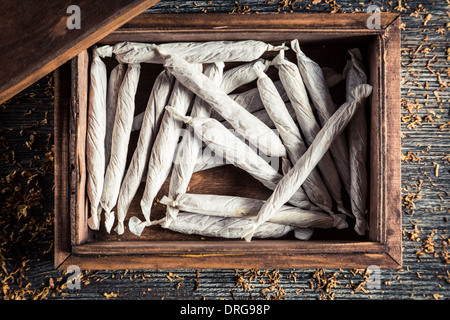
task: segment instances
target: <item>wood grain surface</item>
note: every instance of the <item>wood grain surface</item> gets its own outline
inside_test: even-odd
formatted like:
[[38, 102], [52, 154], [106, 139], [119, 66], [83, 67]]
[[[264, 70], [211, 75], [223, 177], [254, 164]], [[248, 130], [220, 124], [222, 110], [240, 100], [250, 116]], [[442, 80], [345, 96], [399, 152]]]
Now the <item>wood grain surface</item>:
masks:
[[[57, 241], [53, 236], [53, 220], [39, 235], [22, 238], [18, 236], [20, 230], [27, 232], [26, 224], [41, 222], [44, 218], [52, 216], [56, 194], [52, 193], [53, 169], [46, 161], [46, 155], [54, 144], [55, 149], [64, 145], [53, 140], [54, 120], [53, 101], [58, 98], [52, 95], [53, 74], [48, 75], [0, 106], [0, 145], [1, 151], [0, 182], [3, 191], [0, 195], [2, 221], [7, 221], [11, 199], [23, 193], [17, 200], [22, 202], [37, 178], [43, 193], [37, 204], [31, 204], [28, 215], [15, 220], [16, 225], [1, 224], [7, 235], [2, 237], [0, 252], [5, 257], [0, 275], [5, 291], [3, 298], [12, 296], [28, 298], [83, 300], [88, 299], [163, 299], [170, 300], [193, 299], [268, 299], [307, 300], [325, 298], [360, 300], [378, 299], [387, 300], [441, 300], [450, 298], [450, 270], [448, 262], [448, 249], [450, 164], [449, 97], [447, 86], [449, 82], [448, 26], [448, 5], [446, 1], [425, 2], [417, 1], [377, 1], [382, 11], [400, 13], [402, 17], [401, 47], [402, 51], [401, 97], [402, 163], [401, 177], [402, 211], [403, 268], [399, 270], [380, 270], [380, 287], [368, 289], [364, 270], [355, 270], [350, 266], [339, 269], [262, 269], [258, 270], [228, 269], [160, 269], [92, 271], [83, 272], [80, 290], [64, 287], [69, 274], [53, 269], [53, 248]], [[336, 9], [341, 12], [365, 11], [372, 3], [368, 1], [323, 1], [315, 5], [310, 1], [296, 2], [292, 7], [284, 3], [249, 0], [244, 2], [223, 1], [199, 2], [161, 1], [146, 13], [198, 13], [200, 19], [204, 14], [225, 13], [280, 14], [294, 12], [331, 12]], [[22, 182], [23, 188], [10, 197], [8, 186]], [[26, 175], [19, 175], [23, 171], [28, 171], [37, 175], [28, 186]], [[316, 285], [319, 277], [330, 285], [321, 289]], [[8, 277], [13, 272], [24, 277]], [[10, 175], [14, 170], [18, 171], [13, 180]], [[31, 134], [34, 142], [29, 149]]]

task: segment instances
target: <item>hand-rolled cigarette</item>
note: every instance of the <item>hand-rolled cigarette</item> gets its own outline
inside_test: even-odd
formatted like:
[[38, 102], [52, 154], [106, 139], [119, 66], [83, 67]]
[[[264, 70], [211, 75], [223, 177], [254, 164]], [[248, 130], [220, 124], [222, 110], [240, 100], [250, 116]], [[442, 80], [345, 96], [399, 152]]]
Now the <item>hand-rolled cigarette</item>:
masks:
[[[171, 176], [169, 186], [169, 196], [175, 198], [179, 195], [185, 193], [192, 176], [194, 172], [196, 163], [202, 148], [202, 142], [195, 135], [191, 127], [190, 126], [179, 145], [175, 158], [174, 164], [171, 172]], [[191, 116], [198, 117], [209, 117], [211, 108], [208, 106], [206, 102], [198, 97], [195, 97], [191, 112]], [[211, 78], [215, 83], [220, 84], [222, 79], [224, 63], [216, 63], [206, 66], [204, 73]], [[178, 209], [174, 207], [167, 207], [166, 216], [163, 227], [167, 228], [171, 222], [175, 219], [178, 213]]]
[[228, 94], [236, 89], [253, 81], [257, 79], [256, 69], [262, 69], [265, 71], [269, 66], [269, 61], [262, 59], [257, 60], [253, 61], [239, 65], [233, 68], [226, 70], [223, 74], [222, 80], [220, 84], [220, 88], [226, 93]]
[[[323, 127], [336, 110], [336, 106], [332, 99], [322, 70], [319, 65], [304, 54], [300, 49], [298, 40], [293, 40], [291, 43], [291, 48], [295, 51], [298, 65], [301, 75], [307, 88], [321, 124]], [[330, 151], [336, 166], [338, 172], [346, 191], [349, 193], [350, 189], [350, 170], [348, 144], [345, 136], [342, 134], [335, 138], [334, 144], [330, 146]]]
[[[231, 69], [229, 69], [223, 73], [223, 78], [220, 84], [220, 87], [225, 93], [229, 94], [234, 90], [257, 79], [255, 68], [259, 66], [265, 66], [265, 70], [269, 65], [261, 59], [255, 61], [240, 65]], [[238, 103], [245, 107], [250, 112], [263, 108], [262, 102], [260, 101], [259, 94], [256, 88], [243, 93], [234, 94], [230, 94], [230, 97]], [[144, 113], [144, 111], [134, 117], [132, 131], [140, 130]], [[211, 109], [211, 117], [224, 121], [224, 119], [213, 109]], [[283, 98], [286, 97], [281, 84], [278, 80], [276, 83], [277, 88], [282, 94]]]
[[[275, 126], [273, 122], [270, 118], [267, 112], [261, 99], [259, 91], [257, 87], [241, 92], [228, 95], [239, 104], [247, 110], [272, 129], [275, 129]], [[287, 108], [293, 119], [295, 118], [294, 111], [291, 105], [281, 82], [279, 81], [275, 81], [274, 84], [277, 90], [285, 103]], [[232, 126], [216, 112], [213, 110], [211, 114], [211, 117], [218, 120], [222, 123], [228, 128], [232, 128]]]
[[[267, 126], [271, 129], [276, 129], [275, 125], [268, 114], [266, 110], [265, 110], [259, 97], [259, 93], [255, 87], [256, 90], [254, 92], [258, 95], [258, 99], [260, 103], [261, 108], [258, 108], [259, 105], [255, 104], [254, 101], [249, 100], [256, 100], [248, 94], [248, 100], [240, 103], [245, 109], [249, 110], [257, 109], [250, 112]], [[140, 130], [141, 128], [145, 112], [142, 112], [137, 115], [134, 118], [132, 127], [132, 131]], [[292, 119], [296, 120], [296, 114], [290, 102], [286, 102], [285, 104]], [[212, 114], [209, 116], [218, 120], [228, 129], [232, 129], [232, 126], [225, 120], [219, 116], [222, 120], [216, 119], [219, 117], [215, 117], [214, 118]], [[240, 97], [239, 93], [234, 95], [229, 95], [238, 98]], [[252, 92], [255, 89], [251, 89]]]
[[[287, 151], [289, 166], [284, 165], [283, 172], [286, 173], [292, 167], [290, 162], [296, 163], [301, 156], [306, 152], [306, 147], [299, 129], [291, 116], [286, 106], [271, 79], [265, 74], [263, 70], [258, 70], [258, 75], [257, 86], [263, 103], [267, 112], [274, 123], [276, 128]], [[311, 202], [317, 205], [327, 212], [332, 213], [332, 200], [321, 178], [316, 169], [314, 169], [304, 182], [303, 188]], [[283, 56], [283, 50], [279, 53]]]
[[[258, 88], [253, 88], [247, 90], [243, 92], [230, 94], [229, 95], [234, 101], [243, 107], [251, 113], [265, 108], [261, 100]], [[278, 91], [284, 102], [288, 102], [289, 101], [283, 87], [282, 83], [279, 81], [275, 81], [274, 83]], [[212, 110], [211, 117], [216, 119], [222, 122], [225, 121], [215, 110]], [[256, 75], [253, 80], [257, 79]]]
[[225, 165], [226, 163], [225, 159], [218, 157], [214, 154], [210, 148], [206, 147], [202, 148], [201, 153], [198, 158], [195, 165], [194, 172], [198, 172]]
[[145, 111], [142, 112], [138, 114], [139, 115], [134, 116], [132, 127], [132, 132], [135, 131], [140, 130], [142, 126], [143, 118], [144, 120]]
[[300, 132], [292, 118], [291, 118], [287, 109], [283, 101], [271, 79], [265, 74], [263, 70], [257, 69], [258, 78], [257, 83], [258, 92], [259, 92], [261, 100], [269, 116], [274, 123], [280, 137], [286, 149], [286, 156], [282, 158], [282, 172], [285, 173], [292, 167], [292, 160], [293, 154], [299, 152], [298, 149], [303, 147], [305, 149], [303, 141]]
[[[365, 100], [361, 100], [361, 104], [348, 126], [349, 147], [351, 178], [350, 199], [352, 212], [356, 218], [355, 231], [360, 235], [364, 235], [366, 230], [368, 229], [368, 225], [364, 218], [366, 211], [366, 205], [368, 189], [366, 161], [367, 139], [367, 124], [364, 107]], [[367, 83], [367, 78], [364, 67], [362, 63], [362, 57], [358, 48], [348, 50], [351, 57], [344, 71], [346, 79], [346, 100], [349, 101], [355, 99], [353, 89], [361, 84]]]
[[[309, 102], [309, 98], [298, 68], [295, 64], [286, 59], [281, 55], [279, 55], [270, 63], [278, 68], [280, 80], [283, 85], [295, 111], [299, 125], [307, 144], [310, 145], [320, 130], [320, 126], [316, 121], [315, 116]], [[322, 174], [326, 179], [323, 180], [326, 185], [329, 192], [332, 197], [336, 202], [340, 212], [347, 213], [342, 202], [341, 185], [339, 175], [332, 158], [328, 151], [319, 162], [318, 167]]]
[[[276, 127], [274, 123], [267, 112], [266, 109], [262, 109], [252, 112], [252, 114], [271, 129], [276, 129]], [[295, 119], [295, 112], [290, 103], [289, 102], [285, 104], [292, 119]], [[232, 129], [231, 125], [227, 122], [224, 120], [220, 122], [228, 129]]]
[[[227, 164], [225, 159], [219, 157], [212, 152], [209, 148], [205, 147], [196, 162], [194, 172], [197, 172], [213, 168]], [[272, 129], [276, 129], [275, 125], [264, 108], [259, 110], [251, 112], [255, 116], [270, 128]], [[287, 101], [286, 106], [291, 117], [295, 120], [295, 112], [291, 104]], [[232, 129], [231, 125], [227, 121], [223, 120], [220, 122], [228, 129]], [[243, 105], [246, 109], [247, 109], [247, 105]], [[258, 95], [259, 97], [259, 92], [255, 91]], [[249, 105], [248, 111], [251, 107]]]
[[[310, 145], [320, 130], [320, 126], [316, 121], [315, 116], [309, 103], [309, 99], [301, 76], [298, 67], [284, 57], [284, 51], [280, 51], [280, 53], [272, 60], [271, 65], [277, 67], [280, 80], [295, 111], [296, 116], [300, 128], [306, 141], [306, 145]], [[322, 172], [322, 177], [327, 177], [322, 180], [316, 169], [311, 172], [316, 176], [315, 183], [320, 189], [328, 192], [322, 196], [327, 198], [328, 207], [330, 199], [335, 199], [339, 211], [343, 213], [348, 213], [344, 208], [342, 200], [340, 178], [337, 170], [329, 152], [326, 152], [318, 165], [318, 169]], [[298, 158], [292, 161], [295, 163]], [[303, 153], [307, 150], [304, 148]]]
[[312, 237], [314, 230], [313, 228], [294, 228], [294, 237], [300, 240], [308, 240]]
[[[203, 147], [205, 148], [202, 148], [200, 152], [201, 152], [196, 160], [194, 168], [194, 173], [225, 165], [227, 164], [225, 159], [222, 158], [214, 155], [212, 151], [207, 147]], [[141, 180], [141, 182], [145, 183], [146, 179], [146, 170]], [[170, 172], [169, 177], [171, 177], [171, 173]]]
[[[220, 157], [218, 157], [211, 152], [205, 152], [210, 148], [204, 148], [204, 150], [197, 161], [194, 172], [197, 172], [224, 165], [226, 164], [226, 160]], [[275, 125], [265, 109], [261, 109], [252, 112], [252, 114], [271, 129], [276, 129]], [[296, 116], [291, 104], [287, 101], [286, 106], [290, 115], [294, 120]], [[223, 120], [220, 122], [228, 129], [233, 129], [227, 121]], [[251, 105], [242, 104], [248, 110], [252, 109]], [[259, 97], [259, 92], [255, 91]]]
[[329, 67], [321, 67], [328, 89], [333, 87], [343, 80], [343, 75], [339, 73], [334, 69]]
[[104, 182], [105, 164], [105, 146], [106, 124], [106, 110], [107, 88], [107, 70], [96, 47], [93, 51], [93, 57], [90, 69], [90, 76], [89, 99], [87, 129], [86, 151], [87, 175], [87, 193], [90, 203], [90, 211], [91, 215], [88, 221], [89, 227], [94, 230], [98, 230], [100, 225], [100, 215], [101, 211], [100, 202]]
[[155, 81], [150, 94], [147, 105], [142, 118], [142, 127], [139, 133], [139, 138], [130, 163], [125, 176], [122, 182], [116, 208], [117, 212], [118, 223], [115, 230], [119, 235], [124, 233], [124, 228], [123, 222], [133, 199], [140, 185], [145, 172], [146, 172], [150, 153], [164, 113], [171, 93], [174, 81], [174, 77], [165, 71], [163, 71], [158, 76]]
[[[143, 194], [140, 204], [145, 221], [141, 222], [138, 218], [129, 221], [129, 229], [133, 234], [140, 235], [144, 228], [150, 224], [150, 215], [154, 199], [162, 185], [169, 175], [171, 170], [178, 142], [183, 124], [183, 122], [173, 117], [171, 113], [165, 112], [157, 135], [154, 142], [150, 155], [147, 172], [147, 177]], [[194, 95], [191, 91], [179, 82], [175, 80], [172, 92], [169, 100], [169, 104], [182, 115], [186, 114]], [[192, 67], [198, 70], [202, 69], [200, 64], [195, 64]]]
[[112, 139], [112, 134], [114, 126], [118, 97], [119, 90], [123, 80], [127, 68], [125, 64], [120, 63], [111, 71], [108, 83], [107, 93], [106, 108], [106, 123], [105, 146], [105, 165], [107, 166], [110, 160]]
[[106, 170], [105, 177], [101, 199], [101, 204], [105, 212], [105, 228], [109, 234], [115, 219], [112, 209], [116, 204], [119, 193], [122, 180], [126, 167], [127, 153], [133, 118], [135, 107], [135, 96], [137, 89], [140, 73], [140, 64], [131, 64], [128, 67], [118, 94], [118, 99], [114, 125], [112, 136], [111, 151], [111, 157]]
[[[196, 135], [210, 148], [219, 156], [225, 158], [230, 163], [247, 172], [272, 191], [283, 176], [246, 144], [227, 129], [217, 120], [210, 118], [203, 118], [199, 117], [195, 118], [176, 114], [172, 108], [168, 107], [167, 110], [177, 116], [193, 128]], [[304, 209], [311, 209], [311, 203], [300, 186], [293, 193], [288, 201], [292, 204]]]
[[277, 134], [258, 119], [228, 96], [225, 92], [210, 79], [199, 71], [193, 69], [191, 65], [186, 61], [175, 56], [167, 57], [164, 65], [181, 83], [202, 99], [204, 100], [232, 125], [235, 130], [245, 138], [254, 146], [259, 149], [268, 156], [282, 157], [286, 157], [286, 149]]
[[[233, 238], [240, 238], [244, 229], [252, 225], [253, 221], [246, 219], [221, 217], [204, 215], [184, 212], [178, 212], [177, 219], [173, 220], [167, 228], [174, 231], [186, 234], [193, 234], [210, 237]], [[257, 238], [278, 238], [284, 236], [295, 228], [285, 225], [267, 222], [262, 224], [255, 230], [254, 237]], [[165, 218], [151, 223], [154, 224], [159, 224], [163, 226], [168, 225], [164, 223]]]
[[[175, 198], [178, 194], [185, 193], [192, 175], [198, 169], [198, 158], [201, 151], [202, 144], [195, 135], [190, 127], [189, 132], [184, 136], [181, 142], [176, 156], [176, 160], [172, 169], [171, 178], [169, 188], [169, 195]], [[232, 92], [235, 89], [256, 79], [257, 75], [254, 68], [261, 68], [265, 70], [268, 66], [261, 59], [256, 61], [238, 66], [223, 72], [224, 62], [213, 63], [206, 67], [204, 74], [211, 78], [215, 84], [220, 85], [221, 89], [226, 93]], [[206, 102], [197, 96], [192, 107], [191, 116], [200, 117], [209, 117], [212, 109]], [[165, 228], [176, 218], [178, 211], [176, 208], [168, 207], [165, 222]], [[217, 162], [212, 164], [207, 164], [208, 168], [218, 166]]]
[[[201, 194], [184, 193], [179, 195], [174, 201], [171, 197], [164, 196], [159, 202], [165, 206], [178, 208], [181, 211], [214, 216], [240, 218], [250, 219], [257, 214], [265, 202], [264, 200], [255, 199], [244, 197], [229, 196], [223, 195]], [[346, 221], [339, 215], [331, 216], [326, 213], [302, 209], [297, 207], [284, 205], [267, 221], [270, 222], [287, 225], [300, 228], [333, 228], [342, 229], [348, 227]]]
[[[229, 94], [229, 96], [248, 111], [252, 113], [256, 111], [265, 108], [261, 100], [258, 88], [253, 88], [245, 91], [244, 92]], [[290, 107], [290, 99], [284, 87], [284, 85], [279, 79], [273, 83], [283, 100], [287, 105], [290, 112], [294, 110]], [[255, 63], [251, 63], [252, 68], [246, 68], [246, 70], [240, 66], [239, 68], [241, 72], [254, 77], [251, 81], [255, 80], [257, 78], [255, 75], [255, 69], [258, 65], [258, 61]], [[337, 74], [334, 70], [326, 74], [326, 81], [332, 83], [336, 83]], [[217, 113], [213, 110], [212, 110], [211, 117], [221, 121], [225, 120]], [[276, 65], [274, 60], [268, 64], [266, 61], [265, 65], [266, 69], [271, 65]], [[288, 63], [292, 64], [297, 70], [298, 75], [300, 76], [297, 66], [289, 61], [285, 59], [284, 60]], [[229, 72], [233, 70], [229, 70], [224, 73], [224, 77], [231, 72]], [[302, 81], [303, 89], [306, 95], [306, 90], [304, 86]], [[327, 70], [332, 68], [321, 68]], [[225, 81], [222, 82], [222, 88]], [[224, 90], [228, 93], [232, 91], [228, 91]], [[237, 85], [234, 89], [239, 87]], [[250, 81], [243, 83], [242, 84], [250, 82]], [[233, 69], [239, 69], [237, 67]], [[317, 122], [314, 120], [315, 124]]]
[[196, 42], [183, 42], [156, 44], [129, 42], [120, 42], [113, 46], [112, 50], [115, 54], [118, 61], [125, 63], [150, 63], [163, 64], [165, 59], [162, 55], [176, 55], [190, 63], [238, 62], [247, 62], [256, 60], [267, 51], [275, 51], [287, 47], [274, 46], [261, 41], [248, 40], [242, 41], [218, 41]]
[[345, 103], [333, 114], [320, 131], [308, 149], [289, 172], [280, 180], [269, 199], [264, 204], [259, 212], [253, 225], [244, 232], [243, 236], [246, 241], [250, 241], [256, 229], [263, 223], [268, 220], [289, 200], [292, 195], [302, 184], [326, 152], [335, 139], [344, 129], [360, 105], [360, 101], [366, 98], [371, 94], [372, 86], [366, 84], [357, 86], [354, 90], [355, 99]]

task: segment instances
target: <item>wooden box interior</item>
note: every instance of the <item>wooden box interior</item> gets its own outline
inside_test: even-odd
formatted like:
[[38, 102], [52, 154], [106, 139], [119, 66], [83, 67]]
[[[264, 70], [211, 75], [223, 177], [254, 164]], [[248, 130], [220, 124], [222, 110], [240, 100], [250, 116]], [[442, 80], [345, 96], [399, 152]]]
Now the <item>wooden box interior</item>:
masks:
[[[393, 259], [392, 246], [387, 239], [386, 222], [390, 213], [394, 219], [392, 228], [400, 232], [397, 223], [398, 207], [388, 208], [391, 202], [385, 201], [390, 169], [387, 149], [399, 147], [394, 135], [392, 143], [386, 137], [395, 127], [389, 129], [386, 122], [399, 119], [386, 118], [390, 108], [400, 108], [386, 104], [386, 46], [382, 35], [369, 29], [346, 33], [327, 30], [315, 32], [305, 32], [300, 28], [280, 32], [274, 24], [273, 29], [257, 32], [251, 32], [238, 28], [221, 32], [200, 32], [190, 29], [163, 28], [133, 31], [133, 27], [123, 32], [114, 32], [97, 45], [112, 44], [122, 41], [133, 41], [154, 43], [184, 41], [235, 40], [251, 39], [264, 41], [276, 45], [298, 38], [302, 50], [322, 67], [330, 67], [338, 72], [342, 71], [349, 56], [346, 50], [357, 47], [361, 50], [369, 81], [373, 88], [373, 93], [365, 105], [369, 133], [368, 156], [368, 169], [369, 185], [368, 210], [369, 232], [364, 236], [358, 236], [353, 229], [354, 221], [348, 217], [349, 227], [345, 229], [315, 229], [313, 236], [309, 241], [296, 240], [291, 233], [280, 239], [252, 240], [249, 244], [239, 238], [234, 240], [181, 234], [155, 226], [147, 227], [139, 238], [127, 230], [128, 219], [133, 216], [143, 218], [140, 208], [140, 200], [145, 184], [144, 180], [131, 205], [125, 221], [125, 233], [119, 236], [113, 231], [107, 233], [103, 226], [98, 232], [87, 228], [88, 202], [86, 194], [85, 145], [89, 77], [90, 49], [79, 54], [71, 63], [72, 100], [70, 114], [70, 125], [73, 134], [69, 137], [71, 176], [70, 221], [71, 228], [70, 243], [73, 259], [87, 268], [128, 268], [189, 266], [202, 267], [242, 267], [351, 266], [376, 264], [382, 267], [399, 266], [398, 255]], [[272, 192], [241, 169], [228, 165], [195, 173], [189, 186], [189, 192], [232, 195], [267, 199]], [[141, 72], [136, 99], [135, 115], [144, 111], [154, 80], [162, 69], [161, 65], [141, 64]], [[342, 81], [329, 90], [338, 107], [345, 99], [345, 85]], [[155, 202], [152, 212], [152, 219], [161, 218], [165, 213], [165, 206]], [[128, 161], [130, 160], [138, 139], [139, 131], [133, 131], [131, 137], [128, 152]], [[156, 199], [167, 194], [169, 180], [166, 180]], [[105, 58], [109, 72], [117, 63], [114, 58]], [[272, 66], [268, 74], [277, 81], [276, 71]], [[292, 62], [296, 61], [291, 50], [285, 53]], [[256, 83], [252, 83], [238, 91], [254, 87]], [[270, 59], [275, 55], [270, 53], [263, 57]], [[123, 261], [117, 263], [116, 257], [122, 257]], [[350, 208], [347, 196], [345, 205]], [[235, 64], [226, 64], [227, 69]], [[399, 235], [395, 235], [397, 246]], [[390, 257], [386, 260], [386, 251]]]

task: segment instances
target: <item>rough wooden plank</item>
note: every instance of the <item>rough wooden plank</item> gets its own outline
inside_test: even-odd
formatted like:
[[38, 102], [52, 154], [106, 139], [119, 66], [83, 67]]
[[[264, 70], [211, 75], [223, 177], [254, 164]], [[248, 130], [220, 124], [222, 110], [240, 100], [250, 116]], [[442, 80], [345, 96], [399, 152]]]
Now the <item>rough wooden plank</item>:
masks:
[[80, 255], [106, 255], [108, 256], [115, 255], [117, 260], [122, 259], [125, 266], [128, 260], [120, 255], [164, 254], [183, 255], [227, 256], [240, 254], [263, 255], [275, 255], [281, 253], [292, 255], [331, 253], [339, 254], [368, 252], [369, 253], [383, 253], [384, 245], [379, 243], [363, 241], [356, 243], [349, 241], [319, 241], [305, 242], [294, 240], [282, 240], [278, 241], [264, 240], [255, 240], [251, 247], [246, 243], [240, 240], [225, 242], [207, 242], [201, 243], [190, 241], [173, 241], [155, 242], [140, 240], [142, 241], [100, 241], [87, 243], [73, 247], [73, 253]]
[[400, 267], [402, 265], [401, 238], [401, 164], [400, 159], [401, 145], [400, 104], [401, 91], [400, 84], [401, 80], [400, 67], [401, 59], [400, 16], [387, 28], [383, 38], [385, 50], [390, 53], [384, 64], [386, 68], [384, 81], [385, 94], [387, 98], [385, 102], [387, 108], [385, 117], [386, 129], [384, 138], [387, 144], [385, 155], [384, 182], [386, 187], [384, 205], [385, 210], [383, 222], [385, 225], [385, 239], [387, 247], [387, 251]]
[[[343, 17], [338, 21], [324, 21], [322, 15], [303, 13], [301, 21], [293, 15], [285, 15], [281, 21], [276, 15], [247, 15], [244, 20], [241, 16], [236, 15], [232, 16], [225, 14], [203, 15], [200, 20], [197, 16], [187, 16], [182, 20], [177, 19], [178, 14], [164, 14], [152, 17], [150, 24], [146, 15], [141, 15], [131, 20], [121, 28], [120, 33], [138, 29], [145, 25], [146, 28], [153, 28], [158, 29], [163, 25], [169, 28], [175, 28], [185, 29], [186, 27], [203, 29], [205, 25], [222, 29], [248, 28], [260, 30], [269, 29], [266, 27], [275, 24], [282, 30], [286, 30], [299, 28], [306, 29], [314, 29], [314, 32], [322, 32], [326, 29], [333, 32], [337, 29], [349, 29], [349, 31], [356, 29], [367, 29], [366, 21], [370, 17], [369, 13], [361, 15], [347, 15]], [[380, 18], [380, 29], [384, 29], [393, 22], [397, 15], [396, 13], [383, 14]]]
[[[301, 19], [293, 15], [284, 16], [281, 20], [275, 15], [250, 15], [243, 19], [237, 15], [220, 14], [206, 15], [200, 20], [194, 15], [186, 15], [180, 20], [180, 15], [166, 14], [157, 15], [140, 15], [114, 32], [103, 38], [101, 43], [110, 43], [124, 40], [142, 42], [149, 42], [158, 40], [157, 34], [161, 34], [161, 39], [166, 42], [179, 41], [197, 41], [220, 40], [228, 37], [237, 40], [253, 39], [265, 41], [268, 37], [273, 41], [283, 42], [297, 37], [304, 43], [320, 43], [332, 39], [336, 42], [341, 43], [349, 42], [348, 37], [352, 35], [354, 41], [359, 34], [363, 40], [369, 34], [379, 34], [379, 29], [367, 29], [365, 20], [371, 15], [367, 14], [342, 16], [338, 21], [323, 18], [328, 15], [314, 14], [303, 14]], [[394, 21], [397, 15], [388, 13], [382, 15], [380, 28], [384, 29]], [[271, 26], [277, 26], [278, 33], [273, 33]], [[200, 33], [194, 32], [201, 29]], [[298, 30], [302, 30], [300, 36]], [[161, 28], [162, 24], [166, 27]]]
[[54, 158], [55, 194], [55, 212], [54, 231], [56, 236], [54, 240], [55, 255], [54, 260], [55, 267], [57, 267], [71, 254], [70, 231], [70, 227], [71, 223], [70, 218], [69, 207], [70, 190], [69, 173], [70, 168], [69, 161], [69, 139], [68, 135], [69, 129], [69, 101], [64, 93], [70, 90], [70, 84], [61, 80], [67, 79], [70, 72], [67, 64], [55, 72], [55, 80], [59, 85], [54, 89], [55, 93], [55, 106], [57, 104], [54, 122], [54, 133], [55, 139], [54, 144], [55, 160]]
[[70, 165], [71, 171], [71, 212], [76, 212], [76, 215], [71, 215], [72, 227], [72, 244], [75, 245], [83, 243], [88, 240], [88, 235], [87, 218], [88, 220], [86, 185], [86, 136], [88, 99], [89, 77], [89, 56], [87, 51], [85, 50], [74, 59], [71, 66], [71, 76], [72, 86], [70, 96], [72, 102], [70, 116], [70, 144], [69, 152], [71, 161]]
[[[235, 254], [219, 255], [206, 254], [190, 255], [176, 255], [177, 260], [166, 258], [170, 255], [143, 255], [145, 256], [131, 255], [127, 256], [127, 270], [158, 269], [169, 269], [178, 268], [181, 264], [187, 269], [194, 269], [192, 268], [205, 269], [201, 266], [208, 265], [208, 269], [228, 269], [232, 268], [249, 269], [273, 269], [274, 262], [278, 264], [279, 268], [284, 269], [289, 268], [293, 265], [301, 265], [305, 268], [316, 268], [318, 261], [325, 268], [337, 268], [337, 264], [342, 268], [364, 268], [370, 265], [376, 265], [382, 268], [386, 268], [390, 269], [397, 266], [397, 262], [392, 260], [386, 253], [367, 253], [362, 256], [361, 255], [319, 254], [304, 254], [300, 256], [292, 255], [254, 255], [251, 260]], [[115, 256], [84, 256], [72, 255], [61, 265], [60, 270], [64, 270], [71, 265], [82, 265], [88, 270], [116, 270], [123, 269], [124, 265], [122, 261]]]

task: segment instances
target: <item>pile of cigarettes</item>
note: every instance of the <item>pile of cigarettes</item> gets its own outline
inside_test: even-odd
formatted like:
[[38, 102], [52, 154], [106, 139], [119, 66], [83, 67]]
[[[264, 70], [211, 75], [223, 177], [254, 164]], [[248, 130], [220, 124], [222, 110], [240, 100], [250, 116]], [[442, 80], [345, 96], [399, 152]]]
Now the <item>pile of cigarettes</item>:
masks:
[[[301, 51], [298, 39], [277, 47], [259, 40], [236, 41], [183, 42], [158, 44], [124, 42], [94, 48], [90, 73], [89, 104], [87, 134], [87, 189], [90, 205], [89, 228], [99, 230], [102, 212], [109, 233], [117, 219], [115, 230], [119, 235], [124, 233], [124, 219], [141, 183], [145, 181], [145, 188], [140, 204], [144, 222], [135, 216], [130, 217], [128, 227], [132, 233], [139, 236], [146, 227], [156, 225], [181, 233], [227, 238], [279, 238], [292, 231], [297, 239], [306, 240], [312, 236], [314, 228], [348, 228], [347, 219], [355, 219], [354, 229], [361, 236], [367, 231], [366, 206], [368, 189], [366, 159], [368, 133], [364, 105], [373, 88], [368, 84], [359, 48], [348, 50], [349, 58], [342, 73], [346, 84], [346, 102], [338, 107], [332, 100], [323, 69]], [[223, 195], [188, 193], [188, 185], [193, 173], [226, 163], [244, 170], [273, 192], [267, 200]], [[143, 63], [160, 64], [164, 67], [152, 86], [145, 112], [135, 117], [135, 98]], [[164, 181], [170, 178], [169, 191], [160, 202], [166, 206], [166, 216], [158, 220], [150, 220], [153, 202]], [[132, 130], [140, 130], [138, 142], [128, 166], [126, 159]], [[109, 74], [102, 58], [116, 57], [117, 64]], [[268, 68], [276, 68], [280, 80], [274, 82], [267, 74]], [[255, 81], [257, 87], [233, 94], [236, 89]], [[281, 170], [268, 163], [267, 157], [280, 159]], [[287, 49], [295, 52], [296, 61], [291, 61], [284, 56]], [[350, 208], [345, 208], [342, 196], [345, 191], [350, 197]], [[270, 60], [261, 58], [265, 52], [276, 52], [276, 57]], [[232, 68], [224, 68], [230, 62], [239, 64]], [[227, 161], [214, 161], [218, 157]], [[187, 133], [181, 134], [185, 126]]]

